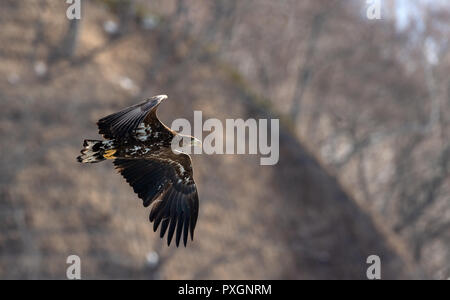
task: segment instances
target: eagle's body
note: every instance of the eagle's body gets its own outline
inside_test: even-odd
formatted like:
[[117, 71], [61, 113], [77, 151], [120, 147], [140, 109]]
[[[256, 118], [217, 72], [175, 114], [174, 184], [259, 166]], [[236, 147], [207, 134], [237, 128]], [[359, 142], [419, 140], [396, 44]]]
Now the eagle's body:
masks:
[[[157, 106], [167, 97], [163, 95], [153, 97], [148, 100], [98, 120], [99, 133], [107, 140], [100, 141], [94, 140], [85, 140], [82, 155], [78, 157], [78, 161], [85, 163], [93, 163], [102, 161], [106, 159], [114, 159], [114, 165], [142, 200], [145, 207], [153, 204], [150, 214], [150, 221], [154, 223], [154, 232], [161, 223], [161, 239], [169, 228], [167, 241], [169, 246], [176, 228], [176, 243], [178, 247], [182, 234], [185, 247], [189, 231], [190, 230], [192, 240], [198, 214], [198, 194], [193, 178], [192, 164], [190, 156], [172, 148], [174, 139], [181, 136], [160, 122], [156, 115]], [[188, 145], [194, 144], [199, 141], [193, 137], [182, 136], [189, 139]]]

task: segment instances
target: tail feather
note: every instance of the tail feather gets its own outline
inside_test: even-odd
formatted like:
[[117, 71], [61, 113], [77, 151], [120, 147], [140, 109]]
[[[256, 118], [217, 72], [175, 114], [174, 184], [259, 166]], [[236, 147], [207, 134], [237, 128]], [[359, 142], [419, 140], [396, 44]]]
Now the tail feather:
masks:
[[81, 150], [81, 155], [77, 157], [77, 160], [82, 163], [96, 163], [102, 161], [106, 159], [104, 156], [106, 150], [107, 150], [105, 146], [110, 145], [105, 143], [104, 141], [92, 140], [85, 140], [83, 144], [84, 149]]

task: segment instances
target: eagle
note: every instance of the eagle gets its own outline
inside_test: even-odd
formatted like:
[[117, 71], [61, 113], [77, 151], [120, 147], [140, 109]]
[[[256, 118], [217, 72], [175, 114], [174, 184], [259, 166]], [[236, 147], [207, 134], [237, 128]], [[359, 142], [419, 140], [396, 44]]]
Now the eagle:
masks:
[[199, 201], [197, 189], [193, 177], [193, 171], [191, 157], [183, 151], [188, 147], [201, 145], [200, 141], [194, 137], [180, 134], [170, 129], [159, 120], [156, 113], [158, 107], [163, 100], [167, 99], [167, 95], [158, 95], [100, 119], [97, 123], [99, 132], [105, 140], [84, 140], [82, 154], [76, 158], [80, 163], [96, 163], [105, 160], [112, 160], [115, 167], [128, 183], [143, 202], [144, 208], [152, 205], [148, 219], [153, 223], [153, 229], [155, 233], [160, 225], [160, 237], [163, 238], [168, 228], [167, 243], [169, 247], [176, 230], [176, 244], [178, 248], [182, 235], [185, 248], [187, 243], [189, 232], [192, 241], [198, 216]]

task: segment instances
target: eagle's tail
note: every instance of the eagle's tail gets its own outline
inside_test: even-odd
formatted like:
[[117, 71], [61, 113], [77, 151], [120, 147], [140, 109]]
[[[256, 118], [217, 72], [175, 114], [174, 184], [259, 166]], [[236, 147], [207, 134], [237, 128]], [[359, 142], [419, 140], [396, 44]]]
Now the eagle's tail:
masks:
[[77, 157], [77, 160], [82, 163], [96, 163], [110, 158], [114, 158], [113, 155], [115, 151], [112, 142], [108, 140], [107, 141], [91, 140], [85, 140], [83, 144], [84, 148], [81, 151], [81, 155]]

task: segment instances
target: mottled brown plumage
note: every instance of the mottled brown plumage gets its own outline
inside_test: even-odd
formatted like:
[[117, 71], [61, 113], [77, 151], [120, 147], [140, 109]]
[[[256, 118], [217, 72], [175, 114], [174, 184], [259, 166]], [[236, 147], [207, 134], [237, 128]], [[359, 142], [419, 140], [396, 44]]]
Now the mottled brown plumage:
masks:
[[[78, 157], [78, 161], [84, 163], [94, 163], [109, 159], [114, 159], [114, 164], [116, 168], [131, 186], [136, 194], [142, 199], [145, 207], [152, 206], [149, 218], [150, 222], [154, 222], [154, 232], [161, 225], [160, 236], [163, 237], [168, 229], [167, 240], [169, 246], [176, 231], [176, 245], [178, 246], [182, 236], [185, 247], [190, 231], [191, 239], [193, 239], [198, 213], [198, 195], [193, 176], [192, 164], [190, 156], [172, 149], [173, 138], [180, 138], [180, 136], [158, 120], [156, 113], [159, 104], [168, 97], [160, 94], [139, 104], [126, 108], [121, 111], [102, 118], [98, 122], [99, 133], [106, 139], [102, 141], [92, 140], [85, 140], [82, 155]], [[188, 145], [194, 145], [199, 141], [193, 137], [184, 137], [184, 141], [188, 140]]]

